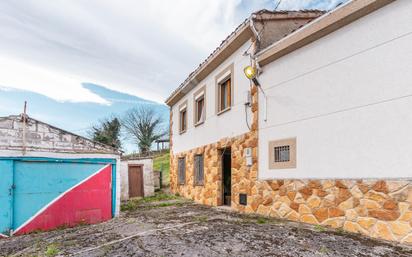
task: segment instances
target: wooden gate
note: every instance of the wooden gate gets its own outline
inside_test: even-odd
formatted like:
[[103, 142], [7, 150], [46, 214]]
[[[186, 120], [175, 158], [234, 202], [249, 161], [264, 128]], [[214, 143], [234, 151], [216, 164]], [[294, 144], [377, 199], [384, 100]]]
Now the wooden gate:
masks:
[[130, 165], [128, 166], [129, 188], [129, 198], [138, 197], [143, 197], [144, 195], [143, 182], [143, 165]]

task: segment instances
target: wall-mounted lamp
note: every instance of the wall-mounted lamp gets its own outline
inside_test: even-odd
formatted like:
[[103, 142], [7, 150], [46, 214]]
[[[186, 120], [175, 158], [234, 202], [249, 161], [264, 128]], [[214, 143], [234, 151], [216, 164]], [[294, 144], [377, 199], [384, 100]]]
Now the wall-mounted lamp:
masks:
[[248, 79], [253, 81], [253, 82], [256, 86], [260, 86], [260, 84], [256, 77], [257, 73], [257, 72], [255, 68], [251, 66], [248, 66], [244, 68], [244, 73], [245, 75]]
[[264, 98], [264, 112], [263, 110], [264, 116], [264, 120], [266, 123], [267, 119], [267, 98], [266, 94], [262, 88], [260, 83], [259, 82], [256, 77], [257, 75], [257, 71], [254, 67], [250, 66], [246, 66], [244, 69], [244, 73], [246, 77], [250, 80], [260, 89], [263, 94]]

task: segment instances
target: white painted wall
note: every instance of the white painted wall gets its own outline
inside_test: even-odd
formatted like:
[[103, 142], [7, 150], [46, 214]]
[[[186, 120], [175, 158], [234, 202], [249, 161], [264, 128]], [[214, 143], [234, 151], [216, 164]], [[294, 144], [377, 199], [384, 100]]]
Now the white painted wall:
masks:
[[[329, 35], [275, 61], [264, 67], [264, 72], [259, 79], [268, 96], [268, 119], [266, 123], [263, 119], [264, 98], [259, 94], [259, 179], [284, 178], [412, 178], [412, 11], [412, 0], [399, 0]], [[297, 169], [268, 170], [268, 141], [282, 138], [297, 137]]]
[[129, 200], [129, 191], [128, 168], [128, 164], [143, 164], [143, 170], [144, 192], [145, 197], [154, 195], [155, 189], [154, 190], [153, 169], [153, 159], [143, 159], [139, 160], [123, 160], [120, 162], [121, 184], [121, 200]]
[[[250, 65], [249, 57], [242, 54], [250, 47], [252, 42], [248, 41], [234, 53], [223, 63], [203, 80], [199, 82], [197, 86], [189, 92], [176, 104], [172, 107], [173, 115], [173, 150], [174, 154], [192, 149], [204, 145], [216, 142], [223, 138], [236, 136], [248, 132], [249, 130], [246, 124], [245, 106], [244, 105], [246, 97], [244, 96], [250, 87], [250, 82], [244, 75], [243, 70], [245, 66]], [[233, 106], [230, 110], [220, 115], [216, 115], [215, 109], [216, 93], [215, 77], [231, 63], [234, 63], [234, 80], [233, 84], [234, 92]], [[204, 124], [195, 127], [193, 124], [193, 94], [206, 84], [206, 119]], [[188, 100], [188, 127], [186, 132], [180, 135], [179, 132], [179, 106], [186, 100]], [[251, 123], [251, 115], [250, 108], [248, 108], [248, 122]]]

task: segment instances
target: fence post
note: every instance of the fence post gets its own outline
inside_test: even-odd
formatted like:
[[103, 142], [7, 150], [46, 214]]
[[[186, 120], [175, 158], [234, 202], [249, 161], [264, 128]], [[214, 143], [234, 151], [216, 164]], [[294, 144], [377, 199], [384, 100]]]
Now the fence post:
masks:
[[160, 172], [159, 176], [160, 184], [160, 189], [162, 189], [162, 185], [163, 175], [163, 163], [161, 163]]

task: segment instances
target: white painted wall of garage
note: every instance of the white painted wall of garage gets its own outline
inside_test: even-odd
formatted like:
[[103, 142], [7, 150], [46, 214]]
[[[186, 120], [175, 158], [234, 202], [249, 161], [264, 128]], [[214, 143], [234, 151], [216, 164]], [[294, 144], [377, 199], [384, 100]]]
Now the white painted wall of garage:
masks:
[[[268, 97], [268, 120], [264, 122], [264, 97], [259, 94], [259, 179], [292, 178], [412, 178], [412, 1], [400, 0], [388, 5], [377, 11], [356, 21], [333, 33], [277, 60], [264, 67], [264, 72], [259, 78]], [[268, 141], [282, 138], [297, 137], [297, 169], [269, 170], [268, 165]]]

